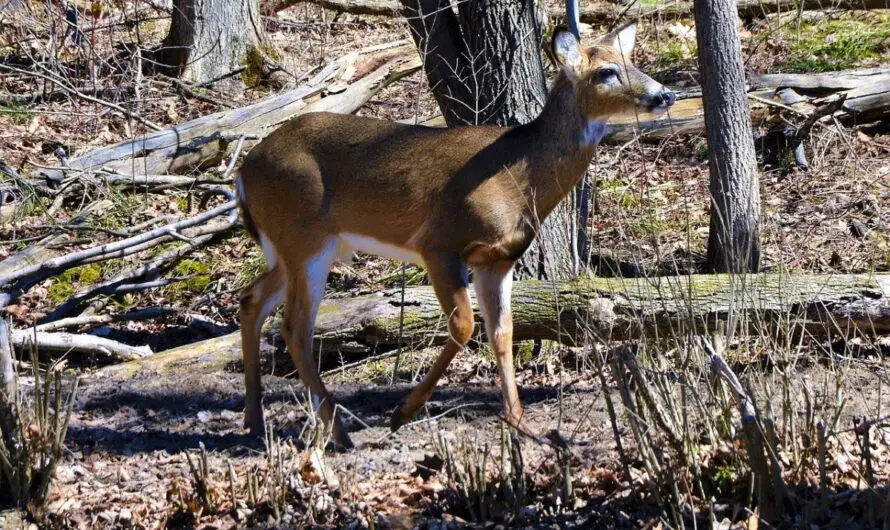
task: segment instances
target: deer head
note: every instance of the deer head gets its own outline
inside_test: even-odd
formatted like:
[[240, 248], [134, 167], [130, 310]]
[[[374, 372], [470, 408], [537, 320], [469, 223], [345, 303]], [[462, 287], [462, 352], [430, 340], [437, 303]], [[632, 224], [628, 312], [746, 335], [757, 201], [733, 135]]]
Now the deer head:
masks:
[[585, 49], [580, 44], [577, 0], [567, 0], [567, 11], [569, 28], [561, 27], [554, 32], [552, 43], [552, 53], [568, 79], [574, 84], [581, 113], [589, 121], [605, 120], [611, 115], [643, 110], [651, 112], [665, 111], [677, 100], [674, 93], [633, 66], [631, 62], [631, 56], [636, 36], [636, 21], [625, 25], [600, 38], [591, 46]]

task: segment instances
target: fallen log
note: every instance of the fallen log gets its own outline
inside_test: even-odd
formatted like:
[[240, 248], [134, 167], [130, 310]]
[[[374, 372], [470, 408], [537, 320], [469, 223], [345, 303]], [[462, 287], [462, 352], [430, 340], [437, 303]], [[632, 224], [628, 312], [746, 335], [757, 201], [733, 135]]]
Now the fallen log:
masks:
[[42, 169], [37, 172], [43, 178], [59, 182], [68, 170], [93, 171], [103, 170], [126, 175], [166, 175], [190, 171], [196, 168], [215, 166], [234, 149], [238, 139], [245, 136], [260, 139], [285, 121], [301, 113], [322, 110], [329, 110], [345, 113], [354, 112], [385, 86], [419, 70], [421, 64], [414, 48], [408, 41], [400, 41], [392, 45], [378, 46], [350, 54], [330, 64], [301, 87], [245, 107], [209, 115], [123, 143], [95, 150], [67, 161], [67, 168]]
[[[585, 278], [559, 283], [536, 281], [516, 282], [513, 291], [514, 340], [547, 339], [571, 345], [591, 340], [620, 340], [650, 336], [669, 337], [678, 334], [701, 334], [725, 326], [726, 315], [733, 311], [736, 321], [747, 322], [754, 331], [781, 327], [799, 330], [816, 337], [849, 337], [859, 333], [871, 336], [890, 333], [890, 275], [761, 275], [746, 276], [706, 275], [627, 279], [615, 278]], [[400, 335], [400, 290], [392, 290], [372, 295], [328, 300], [322, 304], [315, 329], [315, 346], [322, 353], [374, 351], [397, 348]], [[147, 359], [104, 368], [100, 375], [128, 375], [142, 369], [160, 372], [185, 367], [200, 374], [220, 370], [240, 360], [240, 335], [235, 333], [159, 353]], [[431, 287], [414, 287], [406, 290], [402, 339], [410, 348], [441, 343], [447, 338], [445, 322]]]
[[[637, 2], [629, 6], [624, 6], [613, 3], [591, 3], [580, 7], [579, 17], [581, 22], [590, 24], [611, 23], [623, 18], [651, 18], [692, 17], [692, 1], [679, 1], [681, 2], [647, 3]], [[738, 0], [737, 5], [739, 17], [746, 20], [760, 18], [774, 13], [795, 12], [799, 10], [840, 9], [855, 10], [890, 9], [890, 0], [772, 0], [768, 2], [761, 0]], [[273, 0], [265, 12], [277, 12], [302, 2], [309, 2], [334, 11], [360, 15], [389, 16], [405, 16], [405, 9], [401, 0]], [[556, 7], [549, 10], [549, 14], [556, 19], [565, 19], [565, 8]]]
[[14, 330], [11, 334], [11, 344], [18, 349], [27, 349], [34, 346], [37, 351], [42, 353], [55, 352], [67, 353], [72, 352], [103, 355], [119, 361], [132, 361], [150, 356], [152, 352], [148, 346], [135, 347], [102, 337], [65, 333], [36, 332], [30, 329]]

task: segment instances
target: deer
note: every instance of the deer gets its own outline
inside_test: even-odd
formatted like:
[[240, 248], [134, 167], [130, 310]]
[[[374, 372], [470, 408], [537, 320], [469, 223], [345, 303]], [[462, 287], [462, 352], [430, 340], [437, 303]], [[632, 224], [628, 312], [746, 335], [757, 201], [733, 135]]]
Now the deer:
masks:
[[631, 22], [595, 40], [590, 47], [581, 47], [577, 0], [568, 0], [568, 25], [555, 28], [549, 51], [560, 71], [538, 118], [516, 127], [481, 126], [427, 127], [334, 113], [307, 113], [293, 118], [257, 144], [248, 154], [234, 182], [246, 230], [264, 253], [268, 268], [240, 294], [240, 320], [245, 380], [244, 426], [253, 436], [264, 433], [259, 347], [261, 327], [272, 311], [285, 304], [280, 330], [297, 370], [336, 446], [345, 451], [355, 447], [316, 366], [313, 349], [313, 328], [333, 262], [351, 260], [355, 250], [423, 266], [447, 321], [448, 339], [425, 376], [393, 411], [390, 426], [393, 432], [413, 419], [425, 405], [450, 362], [472, 338], [475, 325], [469, 290], [469, 270], [489, 343], [495, 354], [505, 421], [524, 435], [543, 440], [526, 421], [515, 378], [512, 344], [511, 290], [514, 266], [536, 237], [538, 226], [583, 177], [604, 135], [608, 118], [624, 113], [667, 110], [676, 100], [675, 93], [632, 66], [630, 58], [636, 36], [636, 22]]

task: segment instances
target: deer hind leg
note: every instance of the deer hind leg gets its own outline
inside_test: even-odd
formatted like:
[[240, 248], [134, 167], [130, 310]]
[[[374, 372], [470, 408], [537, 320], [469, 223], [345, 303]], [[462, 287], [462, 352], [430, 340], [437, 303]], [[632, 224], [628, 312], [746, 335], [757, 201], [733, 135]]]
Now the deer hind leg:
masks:
[[281, 332], [299, 374], [305, 386], [309, 388], [313, 403], [322, 419], [332, 430], [334, 442], [343, 449], [350, 449], [354, 447], [339, 418], [336, 414], [334, 403], [319, 374], [313, 353], [313, 331], [316, 317], [324, 292], [327, 276], [338, 249], [337, 238], [329, 238], [317, 254], [304, 261], [300, 267], [292, 268], [293, 272], [288, 272], [284, 319]]
[[441, 256], [437, 257], [423, 256], [429, 276], [443, 311], [448, 317], [448, 328], [450, 337], [442, 351], [425, 377], [410, 393], [393, 413], [390, 427], [394, 431], [412, 419], [429, 399], [438, 381], [455, 355], [462, 349], [472, 336], [474, 325], [472, 308], [467, 289], [467, 269], [458, 256]]
[[524, 422], [524, 412], [520, 400], [516, 383], [512, 349], [513, 324], [512, 320], [511, 299], [513, 262], [506, 261], [483, 266], [474, 267], [474, 286], [479, 304], [485, 323], [486, 334], [495, 353], [501, 382], [503, 403], [506, 421], [522, 433], [536, 439], [540, 437]]
[[242, 345], [246, 392], [245, 399], [244, 426], [255, 436], [263, 435], [264, 425], [262, 402], [262, 392], [259, 354], [261, 329], [266, 319], [283, 301], [285, 289], [285, 279], [281, 267], [273, 264], [269, 270], [261, 275], [242, 291], [240, 298], [240, 314]]

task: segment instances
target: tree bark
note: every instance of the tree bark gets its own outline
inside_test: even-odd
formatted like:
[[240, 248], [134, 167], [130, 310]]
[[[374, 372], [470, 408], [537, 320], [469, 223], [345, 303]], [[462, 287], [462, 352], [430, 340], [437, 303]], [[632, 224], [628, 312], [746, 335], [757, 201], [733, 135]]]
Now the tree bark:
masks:
[[541, 54], [543, 33], [542, 22], [538, 17], [535, 0], [479, 0], [472, 2], [458, 2], [459, 18], [472, 75], [468, 80], [475, 95], [474, 106], [478, 124], [493, 124], [503, 126], [513, 126], [530, 122], [539, 115], [546, 101], [547, 91]]
[[711, 204], [708, 255], [709, 268], [716, 272], [755, 272], [759, 269], [760, 253], [760, 197], [755, 151], [745, 85], [745, 78], [738, 29], [736, 0], [695, 0], [694, 6], [706, 132], [709, 154]]
[[224, 76], [237, 68], [260, 58], [264, 44], [263, 24], [260, 17], [258, 0], [175, 0], [170, 29], [161, 49], [160, 62], [172, 69], [173, 73], [182, 79], [194, 83], [203, 83]]
[[[593, 340], [621, 340], [652, 336], [666, 338], [682, 334], [700, 334], [724, 328], [726, 316], [730, 311], [756, 334], [779, 328], [785, 333], [796, 330], [813, 336], [850, 338], [859, 333], [869, 336], [890, 333], [890, 275], [748, 275], [744, 281], [729, 275], [702, 275], [630, 279], [582, 278], [566, 282], [525, 281], [514, 284], [513, 299], [514, 341], [546, 339], [569, 345], [585, 344]], [[400, 335], [401, 298], [399, 290], [323, 301], [315, 327], [315, 349], [323, 354], [364, 353], [397, 348], [400, 340], [410, 347], [422, 347], [447, 341], [446, 322], [431, 286], [406, 289], [404, 326]], [[196, 373], [212, 373], [240, 360], [240, 333], [235, 333], [159, 353], [147, 358], [102, 369], [98, 375], [131, 374], [143, 368], [161, 373], [181, 369]], [[482, 340], [482, 318], [476, 313], [478, 339]]]
[[526, 123], [537, 117], [546, 100], [546, 85], [540, 51], [542, 31], [534, 0], [481, 0], [459, 3], [457, 15], [450, 0], [403, 0], [405, 11], [433, 93], [449, 126], [491, 124], [510, 126]]

